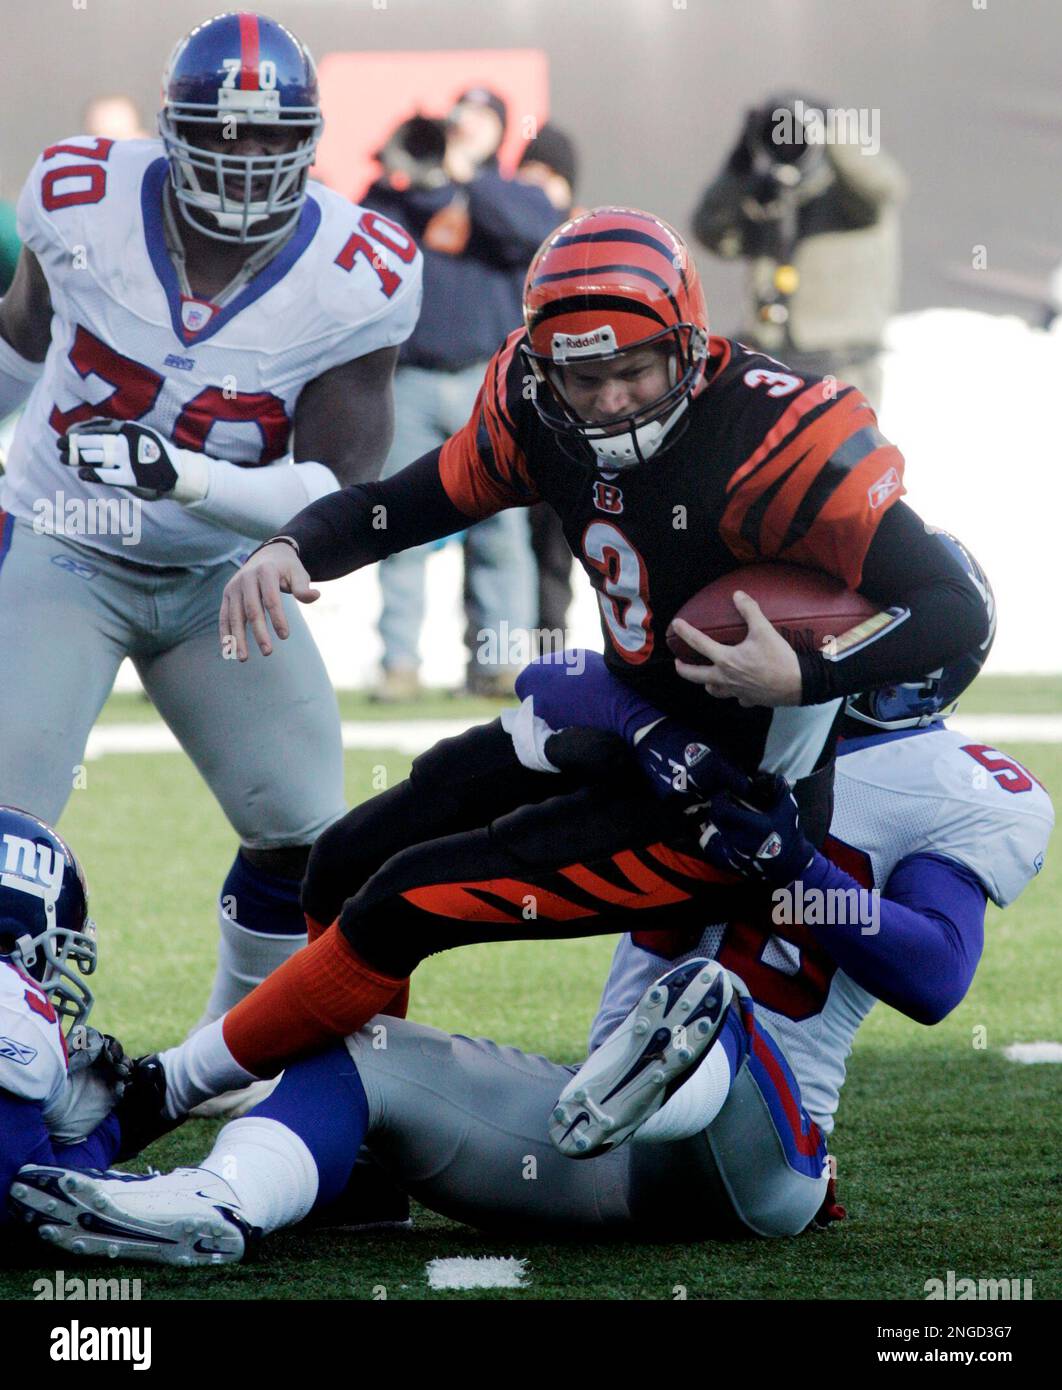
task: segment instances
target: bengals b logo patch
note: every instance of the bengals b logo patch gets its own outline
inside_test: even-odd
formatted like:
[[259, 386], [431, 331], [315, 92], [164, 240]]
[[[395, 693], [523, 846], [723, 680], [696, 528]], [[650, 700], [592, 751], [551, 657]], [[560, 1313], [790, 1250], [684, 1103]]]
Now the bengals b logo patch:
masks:
[[598, 480], [594, 483], [593, 494], [595, 507], [600, 511], [615, 515], [623, 513], [623, 496], [619, 487]]

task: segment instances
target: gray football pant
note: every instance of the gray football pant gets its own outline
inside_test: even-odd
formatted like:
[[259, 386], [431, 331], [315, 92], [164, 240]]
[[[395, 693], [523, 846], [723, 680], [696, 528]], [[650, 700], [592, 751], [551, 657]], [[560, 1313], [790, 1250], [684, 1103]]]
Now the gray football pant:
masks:
[[18, 520], [0, 568], [0, 803], [14, 804], [55, 825], [69, 797], [91, 728], [110, 691], [123, 656], [130, 656], [153, 703], [205, 779], [243, 844], [254, 849], [309, 843], [344, 811], [341, 734], [335, 697], [324, 664], [294, 600], [284, 597], [291, 636], [264, 659], [254, 646], [246, 664], [221, 658], [217, 624], [222, 591], [235, 565], [205, 566], [156, 575], [123, 567], [102, 552], [61, 537], [35, 534], [31, 524]]
[[560, 1093], [576, 1069], [484, 1039], [471, 1039], [400, 1019], [380, 1016], [346, 1041], [366, 1091], [369, 1110], [368, 1144], [379, 1161], [414, 1198], [436, 1212], [483, 1229], [561, 1234], [577, 1230], [683, 1239], [755, 1234], [773, 1236], [798, 1234], [811, 1222], [826, 1196], [826, 1180], [802, 1176], [789, 1167], [767, 1106], [747, 1067], [742, 1066], [721, 1112], [708, 1130], [687, 1140], [668, 1144], [628, 1144], [588, 1161], [562, 1156], [549, 1141], [546, 1123]]

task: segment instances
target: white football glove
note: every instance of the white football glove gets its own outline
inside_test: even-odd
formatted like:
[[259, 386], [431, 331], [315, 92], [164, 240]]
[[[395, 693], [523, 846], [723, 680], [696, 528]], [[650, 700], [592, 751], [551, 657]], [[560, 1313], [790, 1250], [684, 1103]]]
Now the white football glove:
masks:
[[156, 430], [131, 422], [99, 419], [86, 422], [57, 441], [61, 458], [66, 465], [77, 468], [81, 480], [127, 488], [144, 500], [156, 500], [170, 496], [187, 501], [180, 488], [182, 456], [188, 452], [175, 446]]
[[118, 1040], [91, 1027], [75, 1029], [72, 1035], [67, 1084], [57, 1102], [48, 1109], [45, 1118], [49, 1134], [59, 1144], [77, 1143], [95, 1130], [111, 1111], [123, 1092], [134, 1067]]

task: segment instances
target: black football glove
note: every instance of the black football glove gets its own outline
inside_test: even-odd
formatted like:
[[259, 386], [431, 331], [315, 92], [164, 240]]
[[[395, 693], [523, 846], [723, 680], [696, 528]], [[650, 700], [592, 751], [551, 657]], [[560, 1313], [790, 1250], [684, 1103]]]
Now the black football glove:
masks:
[[740, 873], [745, 877], [772, 886], [786, 886], [801, 875], [814, 858], [815, 851], [800, 827], [798, 808], [785, 778], [775, 774], [759, 774], [754, 780], [749, 800], [739, 799], [727, 791], [715, 796], [707, 806], [708, 820], [702, 825], [699, 843], [705, 858], [716, 867]]
[[588, 727], [572, 726], [549, 735], [543, 746], [545, 756], [553, 766], [562, 772], [588, 782], [608, 780], [630, 770], [630, 751], [623, 738], [616, 734]]
[[165, 1074], [161, 1061], [155, 1053], [136, 1059], [114, 1112], [119, 1121], [121, 1132], [120, 1147], [115, 1161], [122, 1161], [134, 1157], [161, 1135], [168, 1132], [184, 1121], [169, 1118], [165, 1110], [166, 1088]]
[[120, 1041], [112, 1035], [103, 1034], [91, 1027], [79, 1027], [72, 1030], [68, 1046], [68, 1071], [71, 1076], [89, 1068], [116, 1089], [116, 1094], [120, 1097], [122, 1087], [131, 1077], [134, 1066], [132, 1059], [128, 1058]]
[[84, 423], [58, 439], [57, 446], [63, 463], [78, 470], [78, 476], [84, 481], [122, 487], [147, 500], [158, 500], [172, 493], [178, 481], [178, 472], [170, 456], [164, 436], [152, 429], [135, 423], [104, 419], [96, 419]]

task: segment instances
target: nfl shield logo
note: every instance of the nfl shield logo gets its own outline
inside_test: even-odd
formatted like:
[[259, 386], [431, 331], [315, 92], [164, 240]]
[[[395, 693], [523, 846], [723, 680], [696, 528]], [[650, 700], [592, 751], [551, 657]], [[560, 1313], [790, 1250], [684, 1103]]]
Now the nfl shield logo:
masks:
[[183, 326], [188, 333], [198, 333], [210, 320], [216, 311], [216, 306], [194, 299], [182, 297], [181, 310], [181, 317]]

